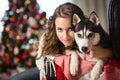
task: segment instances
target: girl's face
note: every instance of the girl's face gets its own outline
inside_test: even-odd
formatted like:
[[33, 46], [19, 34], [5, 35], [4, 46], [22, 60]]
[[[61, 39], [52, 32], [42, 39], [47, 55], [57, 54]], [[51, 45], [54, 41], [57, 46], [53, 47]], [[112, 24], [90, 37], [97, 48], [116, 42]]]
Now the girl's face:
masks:
[[71, 23], [71, 19], [70, 18], [66, 18], [58, 17], [58, 19], [57, 17], [55, 21], [56, 29], [56, 33], [58, 38], [66, 47], [72, 45], [72, 44], [74, 40], [74, 31], [72, 29]]

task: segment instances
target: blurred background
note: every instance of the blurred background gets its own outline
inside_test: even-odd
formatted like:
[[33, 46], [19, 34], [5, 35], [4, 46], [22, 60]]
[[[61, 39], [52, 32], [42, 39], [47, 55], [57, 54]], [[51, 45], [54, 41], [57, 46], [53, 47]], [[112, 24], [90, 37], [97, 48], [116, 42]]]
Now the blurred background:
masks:
[[9, 77], [14, 75], [27, 69], [33, 67], [35, 67], [35, 58], [37, 49], [36, 45], [37, 46], [38, 35], [40, 31], [42, 31], [46, 26], [47, 28], [47, 21], [49, 17], [53, 14], [55, 8], [59, 5], [66, 2], [71, 2], [76, 4], [77, 5], [84, 11], [85, 15], [89, 17], [89, 14], [93, 11], [95, 11], [99, 17], [102, 25], [104, 29], [108, 32], [108, 13], [109, 1], [111, 0], [0, 0], [0, 8], [1, 6], [0, 13], [0, 80], [9, 80]]

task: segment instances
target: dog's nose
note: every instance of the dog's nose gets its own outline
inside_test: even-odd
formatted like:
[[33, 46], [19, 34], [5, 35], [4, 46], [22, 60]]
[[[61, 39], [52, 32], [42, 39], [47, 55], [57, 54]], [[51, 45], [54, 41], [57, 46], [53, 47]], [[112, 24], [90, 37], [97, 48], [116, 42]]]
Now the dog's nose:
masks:
[[88, 50], [88, 47], [82, 47], [82, 51], [85, 52]]

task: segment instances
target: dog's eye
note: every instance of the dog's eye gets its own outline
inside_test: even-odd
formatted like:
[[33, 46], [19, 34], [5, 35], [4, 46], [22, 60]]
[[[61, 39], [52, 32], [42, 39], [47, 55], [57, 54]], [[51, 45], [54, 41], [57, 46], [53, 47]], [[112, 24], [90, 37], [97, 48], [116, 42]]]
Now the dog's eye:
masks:
[[80, 39], [82, 37], [81, 34], [77, 34], [77, 35]]
[[94, 33], [90, 33], [88, 36], [88, 39], [90, 39], [94, 38]]

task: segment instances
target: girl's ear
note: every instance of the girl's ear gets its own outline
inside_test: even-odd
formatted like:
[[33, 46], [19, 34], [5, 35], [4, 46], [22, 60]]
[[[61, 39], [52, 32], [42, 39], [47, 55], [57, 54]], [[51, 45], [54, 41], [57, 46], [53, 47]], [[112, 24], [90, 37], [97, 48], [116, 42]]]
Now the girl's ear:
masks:
[[81, 21], [81, 20], [77, 14], [74, 14], [73, 17], [73, 22], [72, 23], [74, 26]]
[[99, 25], [100, 23], [100, 21], [95, 11], [91, 12], [91, 13], [89, 17], [89, 20], [93, 22], [94, 24]]

